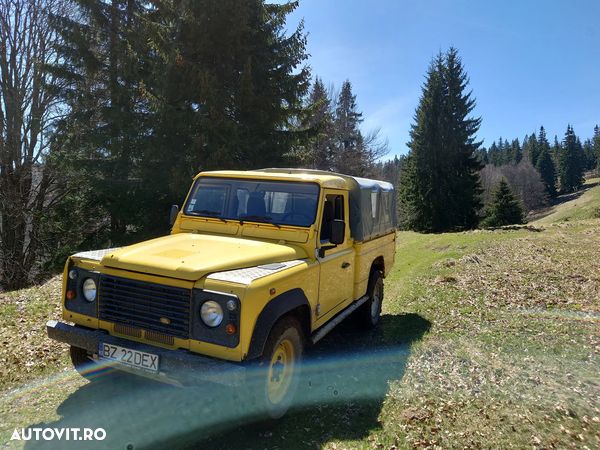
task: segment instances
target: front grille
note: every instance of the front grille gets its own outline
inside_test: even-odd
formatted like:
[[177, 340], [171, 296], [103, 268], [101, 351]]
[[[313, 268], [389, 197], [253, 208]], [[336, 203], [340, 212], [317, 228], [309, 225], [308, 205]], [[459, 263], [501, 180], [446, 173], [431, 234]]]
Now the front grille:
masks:
[[187, 289], [133, 280], [124, 278], [102, 275], [100, 279], [99, 294], [99, 318], [108, 321], [181, 338], [189, 338], [189, 324], [191, 291]]
[[174, 337], [160, 333], [159, 333], [152, 331], [146, 331], [145, 333], [145, 337], [148, 341], [149, 340], [167, 345], [174, 345]]
[[141, 338], [142, 334], [142, 330], [138, 328], [133, 327], [119, 323], [115, 323], [113, 327], [114, 332], [121, 334], [130, 336], [138, 338]]

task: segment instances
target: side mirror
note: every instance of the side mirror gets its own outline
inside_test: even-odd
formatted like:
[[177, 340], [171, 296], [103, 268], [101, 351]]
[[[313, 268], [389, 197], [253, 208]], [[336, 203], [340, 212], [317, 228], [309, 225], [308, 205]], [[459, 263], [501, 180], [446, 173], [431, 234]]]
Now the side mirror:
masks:
[[330, 242], [333, 244], [338, 245], [343, 243], [345, 239], [345, 222], [340, 219], [335, 219], [330, 222], [331, 226], [331, 233]]
[[173, 226], [176, 220], [177, 216], [179, 212], [179, 208], [178, 205], [172, 205], [170, 210], [170, 214], [169, 223], [171, 227]]

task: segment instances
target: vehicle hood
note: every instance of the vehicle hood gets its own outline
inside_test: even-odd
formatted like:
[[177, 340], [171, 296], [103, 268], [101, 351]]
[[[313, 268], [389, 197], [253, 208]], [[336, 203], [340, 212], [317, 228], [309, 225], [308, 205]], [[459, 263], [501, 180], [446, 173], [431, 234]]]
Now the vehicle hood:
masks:
[[102, 258], [102, 266], [194, 281], [198, 280], [207, 274], [214, 272], [250, 267], [263, 264], [306, 258], [305, 252], [300, 248], [290, 245], [225, 236], [179, 233], [116, 249]]

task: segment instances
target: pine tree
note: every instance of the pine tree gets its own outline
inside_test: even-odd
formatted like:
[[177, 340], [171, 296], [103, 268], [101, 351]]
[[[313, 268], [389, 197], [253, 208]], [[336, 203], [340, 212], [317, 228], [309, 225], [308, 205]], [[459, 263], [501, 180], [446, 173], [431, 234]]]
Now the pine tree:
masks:
[[561, 188], [561, 191], [566, 193], [578, 190], [583, 185], [583, 166], [582, 161], [583, 159], [581, 146], [578, 142], [577, 138], [571, 125], [568, 125], [559, 155], [559, 159], [558, 170]]
[[558, 168], [558, 163], [561, 150], [561, 146], [558, 139], [557, 135], [555, 135], [553, 145], [551, 149], [551, 154], [557, 168]]
[[548, 145], [548, 148], [543, 148], [538, 158], [537, 164], [536, 168], [540, 174], [545, 187], [546, 192], [551, 199], [557, 196], [556, 184], [557, 178], [555, 165]]
[[475, 153], [481, 144], [474, 139], [482, 119], [468, 117], [476, 104], [470, 92], [464, 93], [469, 83], [456, 49], [452, 48], [445, 55], [439, 54], [430, 64], [420, 100], [410, 132], [409, 153], [399, 183], [399, 197], [400, 217], [404, 227], [429, 232], [471, 228], [477, 225], [481, 190], [479, 178], [480, 163]]
[[59, 134], [65, 136], [64, 142], [65, 150], [73, 153], [73, 166], [87, 175], [87, 180], [92, 186], [90, 203], [103, 205], [108, 219], [104, 230], [100, 230], [113, 245], [127, 241], [127, 233], [134, 218], [139, 215], [134, 163], [141, 155], [139, 150], [149, 130], [144, 123], [144, 114], [147, 104], [141, 93], [144, 73], [140, 49], [142, 30], [137, 17], [144, 14], [145, 7], [140, 0], [125, 1], [121, 0], [101, 1], [74, 0], [73, 9], [68, 15], [52, 17], [55, 29], [62, 35], [63, 44], [59, 49], [59, 65], [50, 69], [64, 85], [62, 100], [69, 109], [69, 113], [59, 126]]
[[537, 163], [538, 155], [539, 157], [540, 150], [537, 139], [535, 133], [532, 133], [527, 139], [523, 146], [523, 152], [526, 157], [530, 160], [531, 164], [535, 167]]
[[519, 141], [518, 137], [517, 139], [512, 140], [510, 151], [509, 160], [508, 162], [512, 163], [517, 164], [521, 161], [522, 157], [522, 150]]
[[313, 130], [314, 134], [311, 138], [308, 144], [308, 151], [304, 152], [306, 156], [304, 164], [316, 169], [325, 170], [333, 170], [334, 164], [333, 158], [334, 150], [334, 134], [335, 130], [331, 105], [328, 93], [322, 80], [317, 76], [310, 92], [308, 102], [309, 114], [305, 124], [306, 128]]
[[489, 152], [486, 148], [482, 147], [475, 152], [475, 153], [480, 163], [483, 165], [490, 163], [489, 156]]
[[586, 139], [583, 145], [584, 161], [585, 162], [584, 167], [585, 170], [594, 170], [597, 165], [597, 158], [592, 139]]
[[594, 128], [593, 145], [594, 150], [596, 155], [597, 167], [596, 167], [599, 172], [600, 170], [600, 128], [597, 124]]
[[523, 223], [524, 219], [524, 215], [522, 206], [513, 194], [506, 180], [503, 177], [494, 193], [492, 202], [486, 210], [486, 217], [482, 222], [482, 226], [489, 227], [495, 227]]
[[[543, 126], [541, 126], [539, 132], [537, 140], [538, 154], [538, 155], [545, 151], [549, 152], [550, 150], [550, 145], [548, 140], [546, 134], [545, 130]], [[537, 165], [537, 160], [536, 163]]]
[[501, 136], [500, 136], [498, 140], [498, 145], [497, 143], [498, 150], [497, 165], [504, 165], [506, 162], [506, 147], [505, 142]]
[[241, 3], [234, 0], [199, 0], [192, 2], [143, 2], [139, 0], [74, 0], [75, 14], [55, 18], [55, 25], [64, 38], [65, 46], [60, 49], [62, 63], [54, 72], [64, 80], [63, 102], [70, 110], [61, 131], [87, 164], [97, 204], [105, 206], [110, 225], [107, 240], [117, 243], [166, 232], [165, 216], [155, 211], [167, 211], [169, 204], [179, 202], [189, 187], [190, 177], [201, 170], [216, 168], [250, 168], [286, 164], [289, 152], [307, 137], [298, 126], [305, 113], [304, 100], [309, 81], [309, 68], [304, 65], [306, 38], [301, 24], [287, 36], [285, 22], [298, 3], [269, 4], [262, 0], [252, 0]]
[[540, 174], [546, 190], [546, 192], [551, 199], [557, 196], [556, 183], [557, 179], [556, 174], [556, 168], [551, 154], [551, 150], [544, 127], [541, 125], [537, 140], [537, 146], [539, 153], [537, 157], [536, 168]]
[[497, 166], [502, 164], [501, 163], [500, 151], [498, 147], [498, 146], [494, 140], [488, 151], [488, 158], [490, 163]]
[[335, 162], [336, 170], [342, 173], [357, 175], [363, 170], [361, 169], [364, 159], [361, 133], [359, 127], [363, 120], [362, 113], [358, 111], [356, 100], [356, 96], [352, 93], [352, 85], [348, 79], [342, 85], [337, 102], [335, 112], [335, 133], [336, 139]]

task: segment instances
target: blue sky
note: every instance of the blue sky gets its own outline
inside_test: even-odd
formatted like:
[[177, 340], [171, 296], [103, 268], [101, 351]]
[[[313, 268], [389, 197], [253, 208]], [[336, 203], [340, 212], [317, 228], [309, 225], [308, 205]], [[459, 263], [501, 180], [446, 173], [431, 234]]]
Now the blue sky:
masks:
[[410, 127], [428, 64], [433, 56], [451, 46], [458, 48], [469, 77], [477, 105], [474, 114], [484, 119], [478, 135], [488, 147], [497, 137], [520, 138], [544, 125], [550, 138], [557, 134], [561, 140], [569, 122], [581, 138], [591, 137], [595, 123], [600, 125], [600, 0], [545, 0], [450, 1], [338, 0], [300, 0], [300, 5], [287, 22], [293, 28], [303, 17], [308, 38], [309, 63], [314, 73], [338, 89], [346, 78], [351, 81], [365, 120], [363, 126], [365, 131], [380, 127], [382, 137], [388, 138], [391, 156], [406, 153]]

